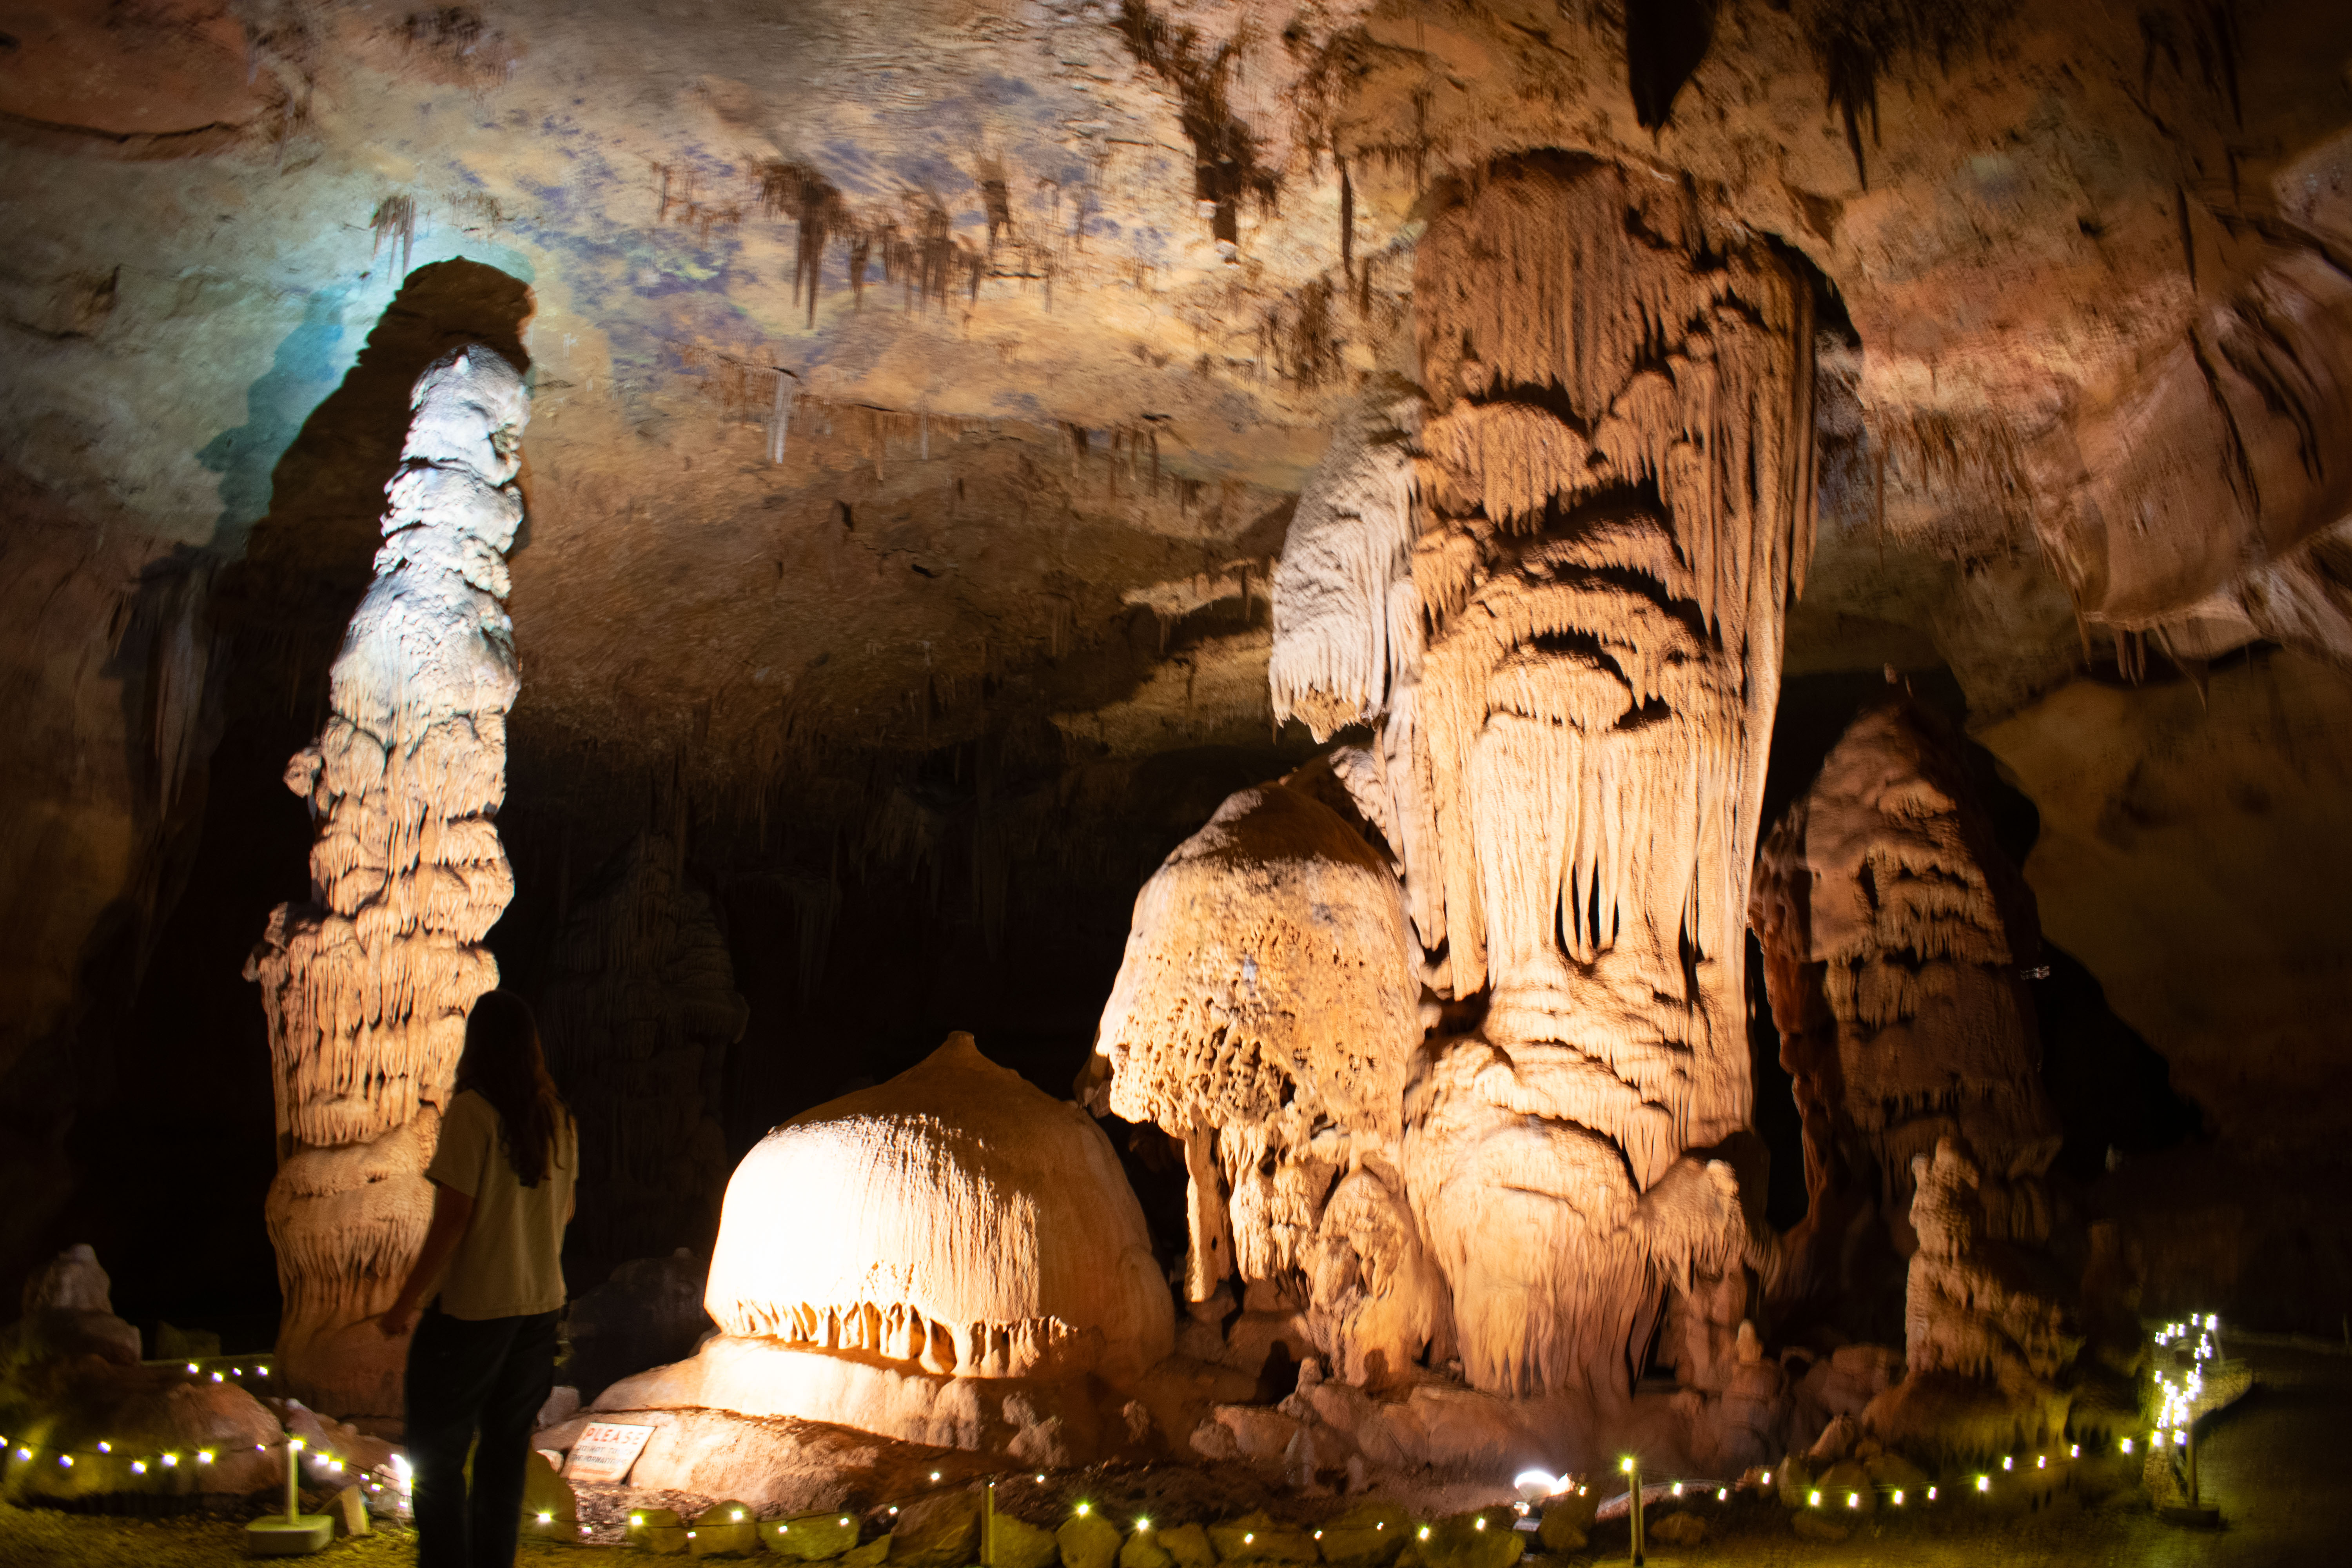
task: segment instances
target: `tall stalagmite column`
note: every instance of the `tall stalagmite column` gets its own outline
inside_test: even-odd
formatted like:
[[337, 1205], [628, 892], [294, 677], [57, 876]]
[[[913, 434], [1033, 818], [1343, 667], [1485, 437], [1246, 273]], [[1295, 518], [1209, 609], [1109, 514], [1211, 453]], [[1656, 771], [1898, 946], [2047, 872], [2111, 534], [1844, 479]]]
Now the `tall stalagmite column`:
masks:
[[1476, 1032], [1437, 1040], [1405, 1098], [1404, 1173], [1413, 1210], [1448, 1284], [1465, 1373], [1483, 1388], [1517, 1392], [1623, 1376], [1669, 1285], [1736, 1268], [1747, 1238], [1731, 1167], [1696, 1156], [1747, 1126], [1750, 1099], [1742, 968], [1748, 887], [1789, 605], [1800, 588], [1811, 535], [1811, 295], [1806, 282], [1770, 247], [1740, 232], [1708, 233], [1682, 187], [1565, 154], [1536, 154], [1500, 163], [1443, 195], [1419, 251], [1414, 294], [1427, 405], [1417, 437], [1418, 516], [1403, 531], [1370, 508], [1347, 542], [1292, 537], [1276, 584], [1276, 704], [1323, 731], [1370, 721], [1411, 912], [1441, 991], [1487, 1001]]
[[373, 582], [351, 623], [330, 679], [331, 715], [317, 742], [289, 761], [287, 784], [308, 802], [315, 826], [310, 902], [278, 907], [245, 973], [261, 984], [270, 1033], [280, 1164], [266, 1209], [285, 1300], [278, 1352], [286, 1391], [340, 1415], [398, 1414], [405, 1342], [386, 1342], [368, 1320], [386, 1307], [420, 1248], [431, 1209], [431, 1187], [425, 1180], [474, 999], [498, 984], [497, 963], [480, 942], [510, 900], [513, 878], [493, 823], [505, 790], [505, 716], [518, 690], [504, 557], [523, 515], [516, 475], [529, 399], [519, 373], [501, 356], [477, 343], [438, 359], [417, 382], [400, 468], [391, 481]]
[[1970, 786], [1958, 738], [1934, 710], [1898, 692], [1862, 711], [1761, 847], [1750, 903], [1771, 1010], [1802, 1120], [1809, 1214], [1781, 1242], [1770, 1293], [1785, 1303], [1839, 1301], [1854, 1322], [1874, 1281], [1890, 1286], [1900, 1273], [1889, 1265], [1913, 1252], [1914, 1162], [1957, 1136], [1963, 1157], [2044, 1217], [2042, 1224], [2002, 1216], [2006, 1235], [2038, 1243], [2047, 1225], [2040, 1182], [2062, 1144], [2062, 1129], [2042, 1082], [2036, 1016], [2024, 977], [2040, 954], [2033, 893], [2001, 852]]

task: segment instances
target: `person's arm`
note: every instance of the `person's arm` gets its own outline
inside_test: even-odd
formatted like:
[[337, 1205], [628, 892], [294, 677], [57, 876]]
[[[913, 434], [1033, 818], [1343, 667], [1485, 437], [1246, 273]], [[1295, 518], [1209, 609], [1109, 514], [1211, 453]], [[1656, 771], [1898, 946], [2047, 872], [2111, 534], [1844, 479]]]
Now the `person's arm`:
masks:
[[408, 1331], [421, 1302], [439, 1278], [464, 1235], [476, 1204], [472, 1197], [451, 1187], [436, 1183], [433, 1216], [420, 1255], [394, 1301], [379, 1319], [379, 1328], [386, 1338], [396, 1338]]

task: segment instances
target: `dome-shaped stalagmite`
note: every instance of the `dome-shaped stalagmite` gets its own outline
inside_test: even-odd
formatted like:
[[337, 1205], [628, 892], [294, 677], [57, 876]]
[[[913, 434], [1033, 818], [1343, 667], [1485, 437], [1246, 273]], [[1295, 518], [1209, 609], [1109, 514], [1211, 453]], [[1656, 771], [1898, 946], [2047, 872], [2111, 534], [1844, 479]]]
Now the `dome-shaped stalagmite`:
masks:
[[1073, 1377], [1097, 1371], [1114, 1382], [1129, 1381], [1171, 1347], [1173, 1310], [1138, 1205], [1107, 1137], [1077, 1106], [1055, 1100], [982, 1056], [970, 1034], [957, 1033], [921, 1063], [883, 1084], [816, 1107], [772, 1131], [740, 1163], [728, 1187], [705, 1304], [725, 1334], [872, 1354], [965, 1377]]

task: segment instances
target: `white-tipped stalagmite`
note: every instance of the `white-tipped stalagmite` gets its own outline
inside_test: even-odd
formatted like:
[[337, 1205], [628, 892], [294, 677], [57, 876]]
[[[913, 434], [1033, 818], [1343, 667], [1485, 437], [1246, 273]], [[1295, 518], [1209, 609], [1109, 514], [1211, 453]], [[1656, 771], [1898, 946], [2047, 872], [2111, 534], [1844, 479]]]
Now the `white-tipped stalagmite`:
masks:
[[[1741, 233], [1705, 233], [1682, 188], [1564, 154], [1507, 159], [1440, 193], [1417, 253], [1415, 293], [1426, 405], [1377, 411], [1339, 435], [1302, 498], [1275, 580], [1274, 709], [1325, 736], [1360, 724], [1367, 736], [1328, 766], [1389, 851], [1418, 948], [1391, 977], [1368, 973], [1395, 961], [1360, 943], [1347, 1016], [1318, 1016], [1292, 1075], [1301, 1088], [1346, 1079], [1355, 1100], [1398, 1093], [1394, 1163], [1370, 1139], [1307, 1132], [1332, 1163], [1316, 1173], [1287, 1152], [1254, 1168], [1319, 1177], [1261, 1216], [1237, 1184], [1225, 1205], [1236, 1268], [1248, 1279], [1322, 1229], [1340, 1170], [1365, 1173], [1410, 1205], [1405, 1233], [1450, 1289], [1450, 1319], [1427, 1338], [1457, 1345], [1466, 1376], [1484, 1389], [1515, 1393], [1621, 1375], [1667, 1288], [1738, 1268], [1748, 1237], [1731, 1166], [1698, 1156], [1747, 1127], [1750, 1102], [1743, 967], [1747, 897], [1788, 606], [1800, 589], [1811, 537], [1811, 292], [1778, 252]], [[1110, 1105], [1183, 1131], [1151, 1086], [1186, 1058], [1217, 1059], [1276, 1035], [1222, 1024], [1220, 996], [1242, 983], [1182, 977], [1176, 908], [1156, 891], [1191, 847], [1146, 891], [1100, 1041]], [[1187, 1143], [1213, 1135], [1229, 1181], [1253, 1156], [1294, 1147], [1278, 1113], [1239, 1103], [1199, 1107]], [[1372, 998], [1428, 984], [1420, 1019], [1436, 1025], [1402, 1077], [1372, 1071], [1397, 1049]], [[1267, 973], [1267, 955], [1242, 951], [1244, 887], [1216, 932], [1244, 973]], [[1448, 1035], [1434, 1001], [1484, 1002], [1472, 1032]], [[1220, 1216], [1195, 1191], [1194, 1251], [1215, 1242]]]
[[289, 761], [287, 785], [308, 803], [315, 826], [309, 902], [278, 906], [245, 973], [261, 984], [271, 1047], [280, 1166], [266, 1205], [285, 1301], [278, 1351], [287, 1392], [340, 1415], [398, 1415], [404, 1342], [385, 1341], [368, 1321], [388, 1304], [421, 1246], [432, 1203], [425, 1178], [474, 999], [498, 984], [498, 965], [481, 941], [510, 900], [513, 877], [493, 823], [505, 792], [505, 718], [518, 689], [504, 556], [523, 517], [516, 475], [529, 396], [515, 367], [478, 343], [442, 356], [417, 380], [400, 467], [390, 482], [373, 582], [352, 620], [330, 679], [331, 715], [317, 742]]

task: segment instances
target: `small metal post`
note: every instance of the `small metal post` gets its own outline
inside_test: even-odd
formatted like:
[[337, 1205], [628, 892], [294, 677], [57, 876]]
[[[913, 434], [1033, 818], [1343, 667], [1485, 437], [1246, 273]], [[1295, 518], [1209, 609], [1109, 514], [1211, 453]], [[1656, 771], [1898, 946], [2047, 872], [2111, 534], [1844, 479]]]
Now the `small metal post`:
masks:
[[286, 1514], [290, 1524], [299, 1515], [298, 1477], [299, 1454], [304, 1445], [302, 1439], [289, 1435], [288, 1441], [287, 1502]]
[[1644, 1562], [1644, 1527], [1642, 1469], [1636, 1458], [1632, 1461], [1630, 1503], [1631, 1536], [1631, 1562], [1634, 1568], [1641, 1568]]
[[994, 1509], [993, 1505], [996, 1482], [992, 1479], [987, 1482], [984, 1492], [981, 1538], [981, 1563], [987, 1568], [994, 1568], [995, 1560], [994, 1519]]

